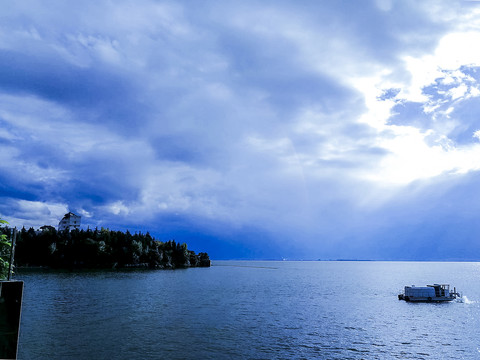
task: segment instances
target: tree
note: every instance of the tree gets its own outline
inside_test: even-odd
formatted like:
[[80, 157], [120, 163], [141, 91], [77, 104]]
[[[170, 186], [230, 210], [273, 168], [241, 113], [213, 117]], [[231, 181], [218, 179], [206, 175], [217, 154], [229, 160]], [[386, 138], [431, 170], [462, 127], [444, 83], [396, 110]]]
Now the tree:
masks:
[[[44, 228], [40, 231], [36, 231], [32, 228], [28, 229], [22, 228], [18, 235], [16, 242], [16, 263], [19, 267], [24, 266], [34, 266], [71, 269], [76, 268], [112, 268], [133, 267], [168, 268], [179, 268], [198, 266], [211, 266], [207, 255], [205, 254], [207, 261], [203, 260], [192, 251], [188, 250], [186, 244], [178, 243], [174, 240], [163, 242], [155, 240], [150, 234], [123, 232], [106, 229], [61, 231], [57, 232], [54, 228]], [[0, 228], [0, 233], [9, 234], [9, 230]]]
[[[12, 246], [6, 234], [1, 234], [0, 237], [0, 279], [7, 279], [10, 265], [10, 261], [9, 257], [10, 257], [11, 246]], [[8, 222], [4, 220], [0, 219], [0, 224], [8, 224]]]

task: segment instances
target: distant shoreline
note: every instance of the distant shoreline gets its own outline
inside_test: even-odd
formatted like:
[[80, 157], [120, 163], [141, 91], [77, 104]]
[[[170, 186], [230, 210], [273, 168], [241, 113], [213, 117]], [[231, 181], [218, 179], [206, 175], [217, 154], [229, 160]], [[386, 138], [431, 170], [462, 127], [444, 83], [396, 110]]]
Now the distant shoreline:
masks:
[[468, 263], [472, 262], [473, 263], [480, 262], [480, 260], [461, 260], [457, 259], [453, 260], [383, 260], [361, 259], [319, 259], [315, 260], [315, 259], [310, 260], [302, 259], [211, 259], [212, 262], [219, 261], [252, 261], [275, 262], [440, 262], [438, 263], [447, 262], [463, 262]]

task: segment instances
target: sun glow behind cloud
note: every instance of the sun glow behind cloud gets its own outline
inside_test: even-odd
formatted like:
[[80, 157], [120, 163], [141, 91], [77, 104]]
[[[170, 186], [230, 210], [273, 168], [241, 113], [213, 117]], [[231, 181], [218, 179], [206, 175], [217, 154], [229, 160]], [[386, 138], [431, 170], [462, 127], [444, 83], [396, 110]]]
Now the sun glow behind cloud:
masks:
[[[365, 95], [368, 111], [359, 119], [378, 130], [377, 145], [386, 150], [387, 154], [379, 164], [377, 171], [366, 174], [366, 178], [377, 182], [404, 185], [420, 179], [427, 179], [446, 173], [463, 173], [480, 170], [480, 147], [478, 143], [456, 144], [448, 137], [455, 127], [462, 126], [462, 120], [453, 118], [452, 112], [466, 100], [480, 96], [478, 80], [461, 71], [464, 67], [475, 68], [480, 66], [480, 52], [474, 44], [480, 42], [480, 32], [453, 33], [445, 35], [439, 42], [433, 54], [428, 54], [418, 58], [407, 56], [404, 60], [408, 76], [405, 82], [390, 82], [392, 71], [384, 70], [375, 76], [354, 81], [354, 86]], [[409, 102], [419, 104], [424, 114], [434, 120], [432, 128], [426, 127], [422, 128], [406, 125], [392, 125], [389, 121], [394, 114], [396, 105]], [[434, 94], [424, 92], [427, 88], [437, 82], [446, 85], [451, 85], [450, 89]], [[395, 96], [385, 98], [381, 95], [387, 89], [399, 89]], [[478, 136], [477, 130], [471, 133], [472, 139]]]

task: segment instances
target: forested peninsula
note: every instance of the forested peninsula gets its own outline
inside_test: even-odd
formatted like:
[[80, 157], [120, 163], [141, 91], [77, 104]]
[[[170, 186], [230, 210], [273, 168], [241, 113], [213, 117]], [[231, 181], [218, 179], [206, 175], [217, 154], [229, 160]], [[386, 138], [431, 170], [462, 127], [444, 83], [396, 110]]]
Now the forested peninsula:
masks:
[[[17, 234], [15, 252], [15, 267], [44, 267], [60, 269], [74, 269], [85, 268], [90, 269], [127, 268], [169, 269], [195, 267], [210, 267], [210, 260], [208, 254], [202, 252], [198, 254], [188, 249], [185, 243], [181, 244], [173, 240], [165, 242], [158, 241], [149, 234], [136, 233], [113, 231], [107, 229], [59, 231], [49, 225], [38, 230], [22, 228]], [[13, 229], [5, 228], [0, 228], [0, 233], [4, 233], [10, 238]]]

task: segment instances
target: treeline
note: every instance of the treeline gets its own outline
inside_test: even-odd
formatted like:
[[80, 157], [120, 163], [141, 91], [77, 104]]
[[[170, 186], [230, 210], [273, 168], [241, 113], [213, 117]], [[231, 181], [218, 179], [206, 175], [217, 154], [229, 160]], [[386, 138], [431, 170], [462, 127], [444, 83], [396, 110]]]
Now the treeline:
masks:
[[[187, 249], [187, 245], [178, 243], [174, 240], [163, 242], [155, 240], [148, 232], [144, 234], [140, 233], [131, 234], [130, 232], [112, 231], [107, 229], [59, 231], [52, 227], [43, 227], [41, 231], [36, 231], [32, 228], [18, 231], [15, 250], [15, 266], [20, 267], [26, 266], [69, 269], [76, 268], [116, 268], [139, 267], [154, 269], [168, 269], [192, 267], [210, 267], [210, 260], [207, 253], [196, 253]], [[12, 230], [8, 228], [1, 228], [0, 232], [10, 236]]]

